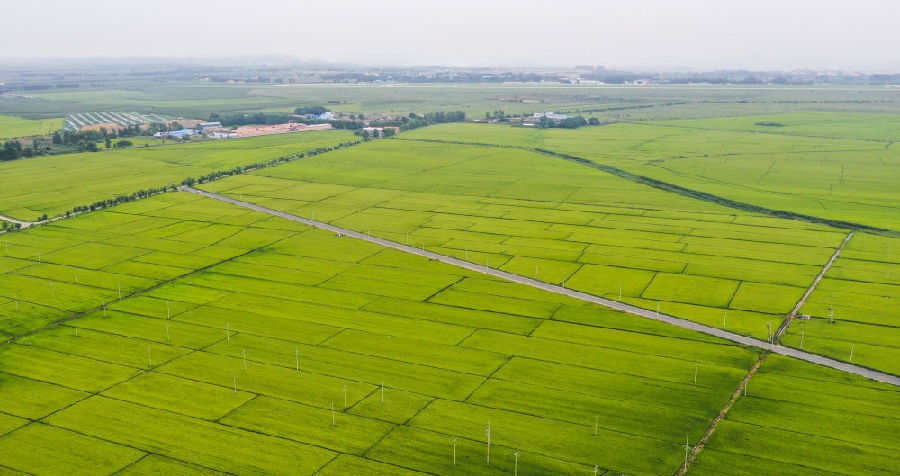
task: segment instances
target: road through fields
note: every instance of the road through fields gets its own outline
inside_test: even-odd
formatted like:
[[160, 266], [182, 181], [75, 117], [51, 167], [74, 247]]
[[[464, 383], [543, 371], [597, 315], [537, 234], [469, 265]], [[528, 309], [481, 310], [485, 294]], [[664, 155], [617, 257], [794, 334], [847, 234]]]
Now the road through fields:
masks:
[[444, 255], [380, 238], [280, 211], [186, 186], [180, 186], [180, 190], [201, 195], [238, 206], [265, 213], [325, 230], [344, 236], [358, 239], [484, 274], [592, 303], [638, 316], [663, 322], [683, 328], [725, 339], [743, 345], [766, 349], [773, 353], [792, 357], [812, 363], [825, 366], [878, 381], [900, 386], [900, 377], [791, 348], [782, 346], [675, 317], [586, 293], [555, 285]]

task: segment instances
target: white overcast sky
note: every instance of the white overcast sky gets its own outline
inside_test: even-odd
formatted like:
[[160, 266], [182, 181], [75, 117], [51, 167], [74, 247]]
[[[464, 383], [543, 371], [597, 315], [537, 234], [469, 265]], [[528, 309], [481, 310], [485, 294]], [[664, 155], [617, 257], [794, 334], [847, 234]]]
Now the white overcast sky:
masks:
[[582, 64], [627, 67], [788, 69], [810, 67], [892, 72], [900, 70], [900, 0], [449, 0], [147, 0], [11, 0], [2, 4], [3, 25], [0, 29], [0, 58], [159, 57], [226, 57], [256, 55], [289, 55], [300, 59], [375, 64], [475, 66], [550, 65], [568, 66]]

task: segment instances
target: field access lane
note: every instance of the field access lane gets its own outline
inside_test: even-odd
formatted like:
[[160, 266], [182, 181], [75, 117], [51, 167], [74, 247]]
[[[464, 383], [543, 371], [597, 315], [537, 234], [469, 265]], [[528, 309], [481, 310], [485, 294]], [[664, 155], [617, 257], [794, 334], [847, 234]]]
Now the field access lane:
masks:
[[27, 228], [39, 222], [34, 222], [24, 221], [2, 215], [0, 215], [0, 220], [19, 224], [23, 228]]
[[530, 278], [447, 256], [347, 229], [239, 200], [181, 185], [178, 190], [185, 191], [304, 224], [348, 237], [362, 240], [375, 244], [431, 259], [462, 268], [581, 300], [642, 317], [659, 321], [683, 328], [714, 336], [740, 344], [769, 350], [774, 353], [792, 357], [812, 363], [829, 367], [878, 381], [900, 386], [900, 377], [795, 349], [774, 344], [683, 319], [600, 297], [594, 295], [539, 281]]
[[806, 302], [822, 280], [827, 272], [837, 259], [849, 241], [854, 236], [855, 232], [851, 231], [840, 244], [822, 270], [817, 276], [812, 284], [797, 303], [791, 313], [785, 319], [775, 334], [774, 341], [779, 342], [783, 335], [784, 335], [793, 319], [795, 319]]

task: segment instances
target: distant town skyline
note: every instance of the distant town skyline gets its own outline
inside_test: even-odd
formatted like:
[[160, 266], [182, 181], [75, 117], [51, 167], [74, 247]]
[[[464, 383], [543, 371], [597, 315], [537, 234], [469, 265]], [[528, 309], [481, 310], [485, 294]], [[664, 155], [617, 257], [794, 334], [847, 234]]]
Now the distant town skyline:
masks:
[[456, 0], [452, 2], [401, 0], [385, 3], [348, 0], [341, 2], [253, 1], [218, 0], [214, 3], [160, 0], [150, 3], [46, 0], [42, 2], [16, 2], [4, 9], [9, 20], [0, 31], [0, 59], [228, 57], [282, 55], [309, 61], [371, 65], [518, 66], [555, 66], [598, 65], [628, 69], [821, 69], [900, 72], [900, 30], [893, 24], [900, 15], [900, 3], [892, 0], [825, 1], [803, 0], [761, 0], [741, 3], [703, 0], [625, 2], [572, 0], [562, 3], [528, 0]]

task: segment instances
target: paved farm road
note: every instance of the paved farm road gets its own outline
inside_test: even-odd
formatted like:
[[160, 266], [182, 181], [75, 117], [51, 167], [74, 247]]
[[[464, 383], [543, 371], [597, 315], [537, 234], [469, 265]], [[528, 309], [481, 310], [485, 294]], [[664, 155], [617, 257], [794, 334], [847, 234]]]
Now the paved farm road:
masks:
[[839, 361], [793, 348], [776, 345], [760, 340], [664, 314], [562, 287], [451, 257], [342, 228], [279, 211], [186, 186], [181, 186], [181, 190], [201, 195], [235, 205], [269, 214], [354, 238], [417, 255], [476, 272], [523, 284], [547, 291], [594, 303], [631, 314], [681, 327], [749, 346], [767, 349], [774, 353], [792, 357], [812, 363], [829, 367], [878, 381], [900, 386], [900, 377]]

